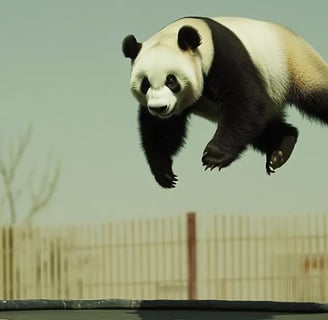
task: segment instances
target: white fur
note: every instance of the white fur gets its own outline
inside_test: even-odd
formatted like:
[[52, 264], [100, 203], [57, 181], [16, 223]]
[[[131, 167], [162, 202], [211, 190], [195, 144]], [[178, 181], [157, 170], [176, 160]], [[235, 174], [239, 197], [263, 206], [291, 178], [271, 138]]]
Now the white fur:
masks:
[[328, 66], [326, 62], [306, 41], [286, 28], [280, 27], [279, 31], [283, 40], [286, 50], [288, 58], [288, 65], [290, 76], [290, 80], [294, 87], [303, 93], [308, 93], [317, 90], [328, 89]]
[[235, 33], [245, 46], [253, 61], [253, 62], [260, 72], [265, 82], [266, 89], [269, 95], [279, 106], [285, 99], [289, 85], [289, 72], [287, 62], [287, 55], [281, 35], [277, 26], [271, 23], [263, 21], [244, 18], [226, 17], [213, 18]]
[[154, 112], [150, 109], [149, 108], [149, 112], [153, 114], [162, 118], [166, 118], [170, 116], [174, 109], [177, 103], [177, 97], [173, 94], [169, 88], [165, 86], [162, 86], [158, 88], [149, 88], [149, 89], [146, 95], [147, 103], [148, 107], [156, 108], [160, 107], [167, 106], [167, 109], [165, 113], [157, 114], [159, 113]]

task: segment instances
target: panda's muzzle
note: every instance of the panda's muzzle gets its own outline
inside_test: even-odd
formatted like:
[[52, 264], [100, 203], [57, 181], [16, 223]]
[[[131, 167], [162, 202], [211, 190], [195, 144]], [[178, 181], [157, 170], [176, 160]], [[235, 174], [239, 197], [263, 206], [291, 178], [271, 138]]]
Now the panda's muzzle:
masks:
[[168, 109], [168, 108], [167, 104], [166, 106], [158, 106], [160, 107], [156, 106], [157, 107], [153, 106], [148, 106], [149, 111], [152, 113], [160, 114], [164, 114]]

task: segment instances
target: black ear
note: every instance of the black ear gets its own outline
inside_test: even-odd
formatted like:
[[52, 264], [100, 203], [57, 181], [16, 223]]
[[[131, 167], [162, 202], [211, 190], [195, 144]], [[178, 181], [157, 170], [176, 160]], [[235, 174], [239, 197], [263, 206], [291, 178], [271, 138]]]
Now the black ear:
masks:
[[136, 58], [142, 46], [142, 44], [138, 42], [137, 41], [134, 35], [127, 35], [123, 41], [122, 46], [122, 50], [126, 58], [131, 58], [132, 60]]
[[190, 26], [184, 26], [179, 30], [178, 35], [178, 43], [179, 47], [183, 50], [195, 50], [201, 43], [201, 38], [197, 30]]

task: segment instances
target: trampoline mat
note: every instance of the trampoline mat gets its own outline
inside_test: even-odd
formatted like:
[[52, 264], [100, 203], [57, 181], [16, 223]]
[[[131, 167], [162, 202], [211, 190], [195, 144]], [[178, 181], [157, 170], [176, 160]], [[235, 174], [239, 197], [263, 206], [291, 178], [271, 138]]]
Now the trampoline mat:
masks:
[[193, 301], [187, 300], [139, 300], [40, 300], [4, 300], [0, 302], [0, 320], [38, 320], [42, 319], [53, 320], [70, 320], [74, 319], [79, 320], [178, 320], [235, 320], [239, 319], [246, 320], [268, 320], [272, 319], [287, 320], [319, 320], [323, 319], [328, 320], [328, 304], [308, 303], [274, 302], [252, 301], [235, 301], [197, 300]]

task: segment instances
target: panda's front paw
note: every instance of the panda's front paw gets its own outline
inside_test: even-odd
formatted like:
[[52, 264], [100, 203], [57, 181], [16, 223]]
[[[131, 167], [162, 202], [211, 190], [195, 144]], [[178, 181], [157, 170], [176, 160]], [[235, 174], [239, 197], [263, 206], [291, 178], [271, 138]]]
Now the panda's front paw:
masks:
[[170, 173], [167, 173], [155, 176], [155, 180], [159, 183], [158, 184], [164, 188], [173, 188], [175, 187], [178, 180], [176, 175], [172, 172], [168, 172]]
[[151, 166], [151, 170], [154, 177], [158, 184], [164, 188], [173, 188], [175, 187], [178, 180], [176, 175], [173, 173], [172, 168], [172, 161], [170, 158], [162, 157], [158, 157], [160, 158], [152, 159]]
[[215, 140], [211, 140], [206, 147], [203, 153], [202, 159], [202, 163], [205, 168], [205, 170], [209, 169], [213, 170], [214, 168], [218, 167], [219, 170], [230, 165], [238, 156], [238, 153], [237, 155], [230, 152], [222, 149]]

